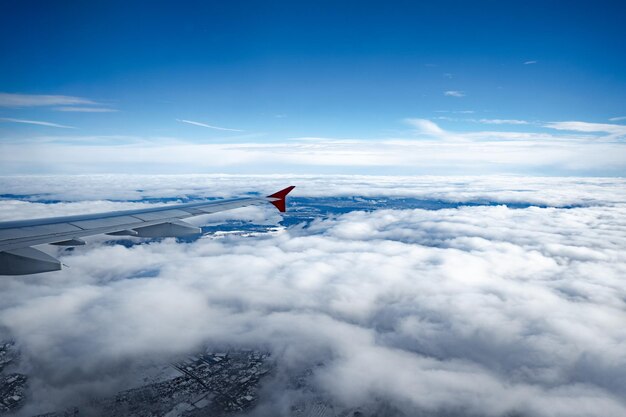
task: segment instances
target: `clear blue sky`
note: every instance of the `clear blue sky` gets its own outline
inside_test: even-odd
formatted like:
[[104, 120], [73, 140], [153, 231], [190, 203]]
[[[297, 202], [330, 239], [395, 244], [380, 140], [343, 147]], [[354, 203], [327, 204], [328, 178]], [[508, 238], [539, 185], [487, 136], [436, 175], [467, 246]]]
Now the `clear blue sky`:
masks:
[[[300, 137], [353, 138], [371, 140], [405, 136], [407, 118], [429, 119], [445, 130], [469, 132], [488, 129], [522, 132], [546, 132], [545, 123], [559, 121], [625, 124], [626, 102], [626, 3], [617, 1], [551, 1], [323, 2], [182, 1], [176, 2], [42, 1], [3, 1], [0, 10], [0, 91], [7, 94], [69, 96], [90, 100], [93, 104], [5, 105], [0, 108], [0, 140], [52, 135], [174, 137], [187, 141], [225, 140], [268, 143]], [[183, 120], [243, 131], [213, 129], [179, 121]], [[486, 123], [479, 120], [519, 120], [527, 123]], [[112, 112], [80, 112], [81, 107], [116, 110]], [[41, 121], [75, 129], [15, 121]]]

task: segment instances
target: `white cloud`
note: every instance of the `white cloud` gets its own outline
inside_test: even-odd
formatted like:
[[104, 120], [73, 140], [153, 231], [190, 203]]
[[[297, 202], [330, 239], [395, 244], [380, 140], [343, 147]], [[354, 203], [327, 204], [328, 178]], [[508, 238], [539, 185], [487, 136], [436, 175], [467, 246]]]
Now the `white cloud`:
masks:
[[73, 107], [57, 107], [53, 109], [57, 111], [68, 112], [77, 112], [94, 113], [98, 113], [117, 112], [117, 109], [100, 107]]
[[626, 126], [623, 125], [613, 124], [593, 123], [578, 121], [565, 121], [561, 122], [554, 122], [546, 123], [545, 126], [552, 129], [582, 132], [593, 133], [607, 133], [606, 138], [621, 138], [626, 136]]
[[626, 116], [622, 116], [620, 117], [614, 117], [609, 119], [609, 121], [619, 121], [626, 120]]
[[524, 125], [528, 124], [528, 122], [524, 120], [510, 119], [480, 119], [479, 121], [480, 123], [489, 124], [503, 124], [520, 125]]
[[536, 64], [539, 62], [535, 60], [528, 60], [530, 61], [526, 61], [525, 60], [524, 65], [529, 65]]
[[[0, 174], [14, 174], [50, 171], [50, 161], [55, 161], [55, 172], [76, 173], [125, 172], [130, 168], [136, 173], [175, 173], [218, 172], [252, 174], [267, 173], [344, 173], [431, 174], [467, 174], [520, 173], [582, 175], [623, 175], [626, 170], [626, 146], [619, 140], [620, 125], [599, 125], [616, 127], [613, 132], [603, 135], [589, 134], [585, 132], [531, 132], [497, 131], [456, 132], [443, 129], [428, 119], [404, 119], [416, 129], [404, 137], [379, 140], [321, 138], [294, 138], [290, 140], [264, 143], [244, 142], [233, 143], [226, 137], [220, 139], [222, 143], [200, 143], [175, 138], [113, 137], [51, 136], [29, 139], [4, 139], [0, 144]], [[555, 128], [576, 127], [569, 124], [578, 122], [559, 122], [553, 124]]]
[[[72, 396], [106, 395], [124, 383], [124, 375], [145, 359], [167, 361], [172, 355], [184, 354], [204, 342], [234, 346], [261, 346], [270, 350], [278, 368], [259, 405], [271, 415], [280, 415], [277, 404], [295, 407], [307, 394], [331, 403], [338, 414], [345, 407], [364, 407], [386, 400], [405, 415], [466, 415], [589, 416], [601, 410], [604, 417], [622, 417], [626, 412], [625, 396], [626, 348], [623, 273], [626, 267], [626, 204], [622, 179], [496, 178], [434, 179], [430, 177], [380, 178], [356, 177], [311, 178], [316, 193], [350, 185], [350, 192], [373, 189], [394, 194], [398, 191], [440, 193], [463, 200], [464, 193], [550, 195], [553, 189], [585, 207], [513, 209], [498, 205], [439, 210], [383, 210], [351, 213], [314, 222], [306, 228], [296, 227], [271, 236], [202, 239], [191, 244], [177, 244], [172, 240], [132, 247], [88, 245], [62, 257], [72, 268], [28, 279], [6, 277], [0, 281], [0, 322], [23, 349], [23, 367], [31, 374], [31, 414], [48, 411], [55, 405], [65, 408]], [[215, 176], [210, 187], [249, 186], [256, 178]], [[154, 178], [153, 186], [166, 190], [189, 187], [186, 177]], [[30, 178], [30, 188], [48, 189], [51, 177]], [[284, 381], [298, 374], [304, 389], [288, 387]], [[124, 189], [138, 180], [129, 176], [123, 187], [109, 177], [110, 186]], [[147, 269], [156, 272], [152, 278], [140, 278]], [[191, 177], [195, 188], [207, 179]], [[74, 177], [74, 186], [91, 179]], [[589, 195], [598, 197], [595, 204], [587, 205]], [[72, 191], [59, 177], [56, 183]], [[97, 181], [104, 191], [105, 177]], [[308, 184], [297, 184], [305, 193]]]
[[175, 119], [180, 122], [189, 124], [213, 129], [217, 130], [226, 131], [243, 132], [243, 130], [227, 128], [210, 125], [199, 122], [181, 119]]
[[427, 119], [409, 118], [404, 120], [408, 124], [416, 128], [416, 132], [422, 134], [434, 136], [442, 136], [446, 132], [442, 129], [435, 123]]
[[[503, 204], [518, 203], [528, 203], [536, 205], [565, 206], [583, 205], [588, 206], [611, 205], [624, 202], [622, 195], [616, 191], [626, 186], [626, 179], [570, 177], [564, 178], [538, 178], [526, 176], [432, 176], [311, 175], [276, 174], [268, 175], [237, 175], [215, 174], [169, 175], [117, 175], [108, 174], [83, 176], [63, 175], [31, 176], [0, 176], [0, 188], [5, 194], [34, 195], [34, 202], [43, 196], [46, 200], [70, 201], [51, 205], [13, 200], [2, 200], [0, 207], [0, 221], [22, 218], [29, 218], [132, 209], [143, 207], [150, 203], [125, 201], [156, 197], [177, 198], [188, 196], [211, 197], [226, 197], [240, 196], [253, 190], [267, 194], [292, 184], [297, 186], [297, 195], [304, 197], [319, 197], [330, 196], [349, 197], [354, 195], [372, 197], [384, 196], [403, 197], [450, 202], [474, 202], [489, 201]], [[106, 199], [119, 201], [102, 201]]]
[[464, 114], [472, 114], [476, 112], [472, 110], [448, 111], [450, 110], [436, 110], [435, 113], [445, 113]]
[[59, 95], [44, 95], [22, 94], [0, 93], [0, 107], [28, 107], [39, 106], [70, 105], [93, 105], [97, 103], [89, 99], [79, 97]]
[[0, 121], [5, 122], [17, 123], [26, 124], [36, 125], [50, 127], [60, 128], [75, 129], [75, 127], [63, 125], [55, 123], [48, 122], [42, 121], [29, 120], [10, 118], [0, 118]]
[[449, 91], [445, 91], [444, 94], [445, 96], [458, 97], [464, 97], [466, 94], [464, 92], [455, 90], [447, 90]]

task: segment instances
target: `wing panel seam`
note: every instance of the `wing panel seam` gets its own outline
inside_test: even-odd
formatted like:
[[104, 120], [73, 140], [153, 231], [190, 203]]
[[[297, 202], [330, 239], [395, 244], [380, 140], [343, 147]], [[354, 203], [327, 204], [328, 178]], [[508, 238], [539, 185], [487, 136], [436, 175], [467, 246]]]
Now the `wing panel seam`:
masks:
[[69, 224], [82, 230], [89, 230], [84, 228], [83, 228], [78, 225], [75, 224], [70, 222], [67, 222], [67, 224]]

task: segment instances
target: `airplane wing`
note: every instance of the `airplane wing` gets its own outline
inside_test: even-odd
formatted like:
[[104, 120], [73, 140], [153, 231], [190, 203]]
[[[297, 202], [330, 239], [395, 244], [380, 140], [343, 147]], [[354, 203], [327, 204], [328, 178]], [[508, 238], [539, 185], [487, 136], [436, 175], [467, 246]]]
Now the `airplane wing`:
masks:
[[23, 275], [60, 270], [62, 266], [59, 260], [31, 246], [49, 244], [64, 246], [76, 246], [85, 244], [81, 237], [102, 234], [117, 236], [158, 237], [178, 237], [201, 233], [201, 229], [182, 221], [185, 218], [243, 207], [271, 203], [284, 213], [286, 207], [286, 195], [295, 187], [291, 186], [266, 197], [248, 197], [172, 205], [144, 209], [40, 219], [0, 222], [0, 275]]

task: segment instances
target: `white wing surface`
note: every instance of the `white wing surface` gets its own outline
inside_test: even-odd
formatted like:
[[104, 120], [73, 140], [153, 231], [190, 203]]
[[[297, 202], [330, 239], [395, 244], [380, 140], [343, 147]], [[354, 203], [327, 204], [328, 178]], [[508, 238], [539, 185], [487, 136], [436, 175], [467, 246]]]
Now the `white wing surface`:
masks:
[[291, 186], [266, 197], [248, 197], [182, 204], [143, 209], [51, 218], [0, 222], [0, 275], [23, 275], [60, 270], [62, 266], [58, 260], [31, 246], [45, 244], [68, 246], [85, 245], [81, 237], [106, 233], [117, 236], [158, 237], [178, 237], [201, 233], [201, 229], [182, 221], [186, 218], [199, 215], [208, 214], [249, 206], [271, 203], [284, 213], [286, 206], [286, 195], [295, 187]]

